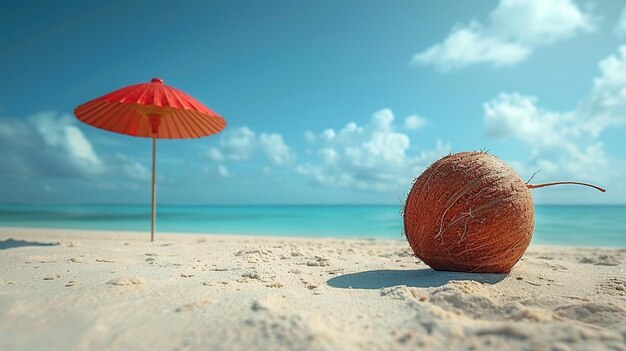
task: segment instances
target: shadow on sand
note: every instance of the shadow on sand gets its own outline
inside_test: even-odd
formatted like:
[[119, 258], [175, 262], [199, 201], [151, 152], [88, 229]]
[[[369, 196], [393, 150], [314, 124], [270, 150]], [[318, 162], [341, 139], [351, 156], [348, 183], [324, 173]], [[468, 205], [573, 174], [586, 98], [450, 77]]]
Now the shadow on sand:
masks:
[[477, 282], [494, 284], [500, 282], [508, 275], [505, 274], [469, 273], [455, 272], [437, 271], [430, 269], [420, 269], [416, 270], [375, 270], [341, 275], [332, 278], [327, 281], [328, 285], [335, 288], [370, 289], [377, 289], [402, 285], [410, 287], [418, 287], [422, 288], [435, 287], [439, 287], [444, 285], [451, 281], [462, 280], [472, 280]]
[[55, 246], [60, 244], [57, 242], [47, 243], [43, 242], [16, 240], [10, 238], [5, 240], [0, 241], [0, 250], [10, 249], [15, 248], [27, 246]]

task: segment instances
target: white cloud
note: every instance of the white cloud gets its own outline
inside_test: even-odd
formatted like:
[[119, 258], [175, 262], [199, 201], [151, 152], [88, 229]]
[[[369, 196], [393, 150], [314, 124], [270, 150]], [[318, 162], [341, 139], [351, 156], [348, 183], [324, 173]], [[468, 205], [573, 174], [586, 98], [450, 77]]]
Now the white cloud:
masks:
[[255, 132], [246, 126], [237, 128], [230, 129], [222, 133], [217, 147], [213, 147], [206, 151], [205, 156], [215, 161], [243, 161], [248, 160], [258, 153], [262, 154], [271, 162], [275, 165], [282, 166], [287, 166], [293, 164], [296, 159], [296, 155], [286, 143], [281, 135], [274, 133], [262, 133], [257, 136]]
[[128, 179], [142, 182], [150, 179], [151, 173], [139, 162], [122, 154], [100, 156], [96, 152], [92, 143], [78, 126], [76, 119], [69, 115], [48, 111], [37, 113], [25, 119], [7, 118], [0, 118], [0, 176], [25, 180], [43, 176], [50, 177], [64, 177], [84, 179], [94, 186], [101, 183], [102, 179], [108, 180], [112, 177], [120, 175]]
[[425, 125], [427, 121], [426, 119], [420, 116], [416, 115], [413, 115], [406, 117], [404, 121], [404, 128], [410, 130], [415, 130], [419, 129]]
[[622, 45], [618, 50], [617, 54], [610, 55], [599, 63], [600, 76], [595, 78], [593, 82], [593, 88], [588, 98], [582, 104], [579, 109], [581, 114], [585, 116], [584, 122], [581, 128], [592, 133], [593, 136], [597, 136], [604, 129], [612, 125], [621, 124], [626, 121], [626, 45]]
[[443, 43], [434, 45], [425, 51], [415, 55], [413, 58], [413, 63], [426, 65], [430, 64], [442, 71], [446, 71], [472, 64], [479, 63], [490, 63], [497, 67], [512, 65], [526, 59], [531, 50], [529, 47], [513, 42], [507, 42], [497, 38], [486, 35], [482, 26], [476, 22], [472, 22], [467, 27], [463, 27], [453, 30]]
[[74, 119], [68, 115], [59, 115], [53, 112], [41, 112], [28, 118], [29, 123], [37, 130], [44, 141], [47, 147], [62, 150], [68, 155], [69, 160], [86, 172], [92, 172], [96, 173], [101, 171], [103, 167], [102, 162], [95, 153], [91, 144], [85, 137], [83, 133], [74, 125]]
[[6, 118], [0, 118], [0, 172], [2, 176], [22, 179], [26, 179], [41, 175], [58, 176], [80, 176], [84, 177], [101, 173], [105, 168], [101, 159], [94, 151], [92, 145], [82, 132], [75, 126], [75, 120], [70, 116], [48, 111], [38, 113], [26, 119]]
[[227, 168], [227, 167], [221, 164], [219, 165], [218, 166], [218, 174], [223, 177], [227, 177], [231, 174], [230, 173]]
[[519, 163], [516, 168], [523, 176], [527, 176], [540, 169], [544, 175], [550, 178], [573, 178], [589, 180], [605, 179], [605, 168], [610, 162], [603, 149], [602, 145], [589, 131], [583, 132], [585, 122], [579, 111], [557, 112], [542, 110], [536, 106], [537, 98], [514, 94], [502, 94], [484, 105], [486, 130], [487, 136], [500, 139], [516, 139], [525, 143], [531, 151], [531, 159], [526, 163]]
[[26, 123], [21, 120], [13, 118], [0, 118], [0, 145], [20, 148], [33, 146], [35, 138], [39, 139], [36, 134], [31, 125]]
[[455, 26], [446, 39], [415, 55], [412, 62], [416, 64], [432, 65], [443, 72], [473, 64], [487, 63], [497, 67], [513, 65], [522, 61], [531, 55], [535, 48], [552, 44], [558, 41], [566, 39], [582, 32], [589, 32], [595, 30], [590, 14], [582, 12], [571, 0], [501, 0], [498, 5], [490, 14], [486, 26], [477, 21], [472, 21], [468, 24]]
[[617, 174], [624, 165], [618, 160], [611, 159], [604, 150], [600, 137], [601, 133], [608, 128], [626, 123], [626, 46], [621, 46], [616, 55], [611, 55], [599, 63], [600, 75], [593, 80], [593, 87], [588, 96], [570, 111], [556, 112], [538, 108], [536, 98], [513, 93], [500, 95], [484, 105], [486, 132], [488, 136], [501, 139], [517, 139], [528, 145], [532, 155], [530, 160], [523, 164], [518, 164], [518, 169], [523, 173], [528, 174], [538, 169], [552, 177], [573, 178], [591, 180], [609, 179]]
[[141, 182], [147, 182], [151, 180], [152, 174], [150, 170], [142, 164], [136, 160], [132, 159], [125, 155], [118, 153], [109, 159], [109, 167], [117, 170], [121, 170], [122, 173], [129, 178]]
[[391, 110], [383, 109], [373, 114], [369, 123], [360, 126], [353, 122], [338, 130], [330, 128], [323, 131], [315, 138], [317, 148], [315, 152], [316, 159], [312, 162], [299, 165], [295, 168], [297, 173], [310, 177], [319, 184], [332, 187], [348, 187], [371, 190], [390, 190], [410, 185], [412, 179], [420, 173], [426, 166], [439, 157], [449, 152], [450, 146], [438, 141], [434, 149], [423, 151], [416, 155], [409, 155], [410, 139], [408, 135], [397, 131], [397, 127], [394, 122], [395, 118]]
[[559, 145], [563, 143], [564, 131], [561, 129], [568, 119], [572, 120], [571, 115], [569, 119], [567, 114], [563, 114], [540, 110], [536, 105], [536, 98], [513, 93], [514, 94], [502, 94], [495, 99], [485, 104], [484, 105], [485, 120], [487, 127], [487, 136], [500, 139], [505, 138], [514, 137], [521, 140], [534, 147], [538, 148]]
[[295, 153], [291, 151], [291, 150], [284, 141], [281, 135], [275, 133], [269, 134], [261, 133], [258, 141], [261, 147], [265, 154], [272, 163], [279, 166], [286, 166], [292, 164], [295, 160]]
[[218, 164], [216, 165], [205, 165], [202, 170], [205, 175], [209, 176], [212, 180], [216, 180], [220, 178], [227, 178], [231, 176], [231, 173], [227, 166], [223, 164]]
[[239, 127], [241, 128], [229, 129], [227, 130], [220, 135], [219, 148], [213, 148], [209, 149], [207, 156], [217, 161], [230, 160], [240, 161], [249, 159], [253, 154], [256, 151], [257, 141], [256, 133], [247, 127]]
[[224, 156], [220, 150], [216, 148], [212, 148], [208, 150], [207, 151], [207, 156], [211, 159], [217, 161], [222, 161], [225, 159]]
[[311, 131], [307, 131], [304, 133], [304, 137], [307, 142], [312, 143], [316, 142], [317, 140], [317, 136]]

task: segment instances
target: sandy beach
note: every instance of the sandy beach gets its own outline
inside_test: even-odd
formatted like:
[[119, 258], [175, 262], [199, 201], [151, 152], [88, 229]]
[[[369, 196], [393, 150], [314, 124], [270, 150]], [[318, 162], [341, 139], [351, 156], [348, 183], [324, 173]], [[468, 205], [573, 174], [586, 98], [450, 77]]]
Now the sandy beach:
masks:
[[626, 350], [626, 249], [574, 248], [533, 245], [509, 275], [453, 273], [433, 271], [415, 258], [404, 240], [352, 240], [256, 237], [209, 235], [158, 234], [153, 244], [145, 233], [102, 232], [72, 230], [0, 228], [0, 349], [5, 350], [339, 350], [486, 350]]

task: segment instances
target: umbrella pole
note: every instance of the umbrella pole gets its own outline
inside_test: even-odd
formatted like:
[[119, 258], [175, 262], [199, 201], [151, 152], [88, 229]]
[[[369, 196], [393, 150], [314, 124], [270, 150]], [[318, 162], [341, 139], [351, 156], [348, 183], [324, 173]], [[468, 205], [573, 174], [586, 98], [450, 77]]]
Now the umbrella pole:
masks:
[[155, 184], [156, 162], [156, 137], [153, 136], [152, 141], [152, 174], [151, 197], [151, 234], [150, 241], [152, 242], [154, 241], [155, 225], [155, 213], [156, 209], [155, 196]]

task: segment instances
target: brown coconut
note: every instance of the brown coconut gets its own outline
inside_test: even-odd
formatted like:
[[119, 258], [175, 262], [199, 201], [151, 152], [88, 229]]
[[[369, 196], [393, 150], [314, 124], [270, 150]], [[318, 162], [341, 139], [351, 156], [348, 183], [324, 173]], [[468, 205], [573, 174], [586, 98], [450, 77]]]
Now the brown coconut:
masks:
[[408, 241], [416, 256], [435, 270], [500, 273], [508, 273], [525, 252], [531, 240], [534, 227], [534, 209], [530, 188], [567, 183], [590, 185], [576, 182], [565, 182], [529, 185], [524, 182], [511, 167], [496, 157], [483, 152], [463, 152], [446, 156], [435, 162], [418, 177], [408, 195], [404, 211], [404, 230]]

